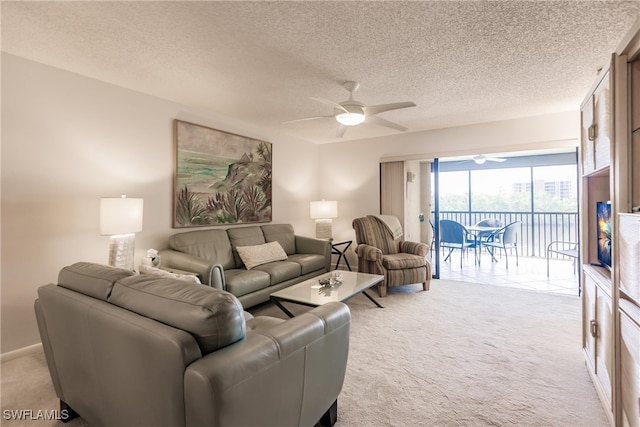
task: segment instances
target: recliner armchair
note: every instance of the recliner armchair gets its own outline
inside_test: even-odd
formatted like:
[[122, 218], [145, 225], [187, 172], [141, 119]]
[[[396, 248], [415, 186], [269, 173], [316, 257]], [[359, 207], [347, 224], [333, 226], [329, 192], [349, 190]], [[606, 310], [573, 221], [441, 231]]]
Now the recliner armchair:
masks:
[[424, 291], [429, 289], [431, 274], [431, 266], [427, 258], [429, 254], [429, 248], [428, 244], [401, 240], [402, 232], [398, 219], [395, 217], [383, 215], [379, 216], [370, 215], [368, 216], [354, 219], [352, 225], [355, 231], [357, 246], [355, 251], [358, 257], [358, 271], [364, 273], [379, 274], [384, 276], [384, 280], [378, 284], [378, 292], [380, 297], [386, 296], [387, 288], [411, 284], [422, 283]]

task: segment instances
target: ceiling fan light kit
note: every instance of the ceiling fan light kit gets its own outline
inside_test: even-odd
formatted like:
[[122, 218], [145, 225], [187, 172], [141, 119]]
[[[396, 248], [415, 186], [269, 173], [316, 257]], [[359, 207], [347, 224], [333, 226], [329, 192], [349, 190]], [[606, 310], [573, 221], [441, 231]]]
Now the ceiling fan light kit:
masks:
[[477, 156], [473, 159], [476, 164], [481, 165], [485, 163], [486, 162], [486, 158], [483, 156]]
[[499, 162], [503, 162], [506, 160], [505, 158], [493, 157], [482, 155], [477, 155], [473, 157], [473, 160], [476, 164], [481, 165], [485, 164], [488, 161]]
[[366, 121], [370, 123], [379, 125], [402, 131], [407, 131], [406, 127], [397, 124], [375, 116], [383, 112], [417, 106], [412, 102], [404, 102], [366, 106], [362, 103], [353, 99], [353, 94], [360, 86], [358, 82], [352, 81], [343, 82], [343, 86], [350, 94], [348, 100], [339, 103], [322, 98], [314, 97], [310, 98], [314, 100], [334, 108], [334, 116], [321, 116], [292, 120], [284, 123], [290, 123], [332, 117], [340, 124], [335, 137], [342, 137], [346, 130], [346, 126], [355, 126], [361, 124]]
[[341, 112], [336, 115], [335, 118], [340, 124], [348, 126], [354, 126], [362, 123], [365, 119], [365, 115], [361, 112], [348, 112], [350, 113]]

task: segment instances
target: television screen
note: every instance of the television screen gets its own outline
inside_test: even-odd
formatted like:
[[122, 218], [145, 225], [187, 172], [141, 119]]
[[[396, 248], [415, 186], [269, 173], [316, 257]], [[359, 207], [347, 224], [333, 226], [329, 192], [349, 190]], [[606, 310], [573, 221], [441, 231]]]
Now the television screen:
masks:
[[600, 264], [611, 269], [611, 204], [607, 202], [597, 202], [597, 257]]

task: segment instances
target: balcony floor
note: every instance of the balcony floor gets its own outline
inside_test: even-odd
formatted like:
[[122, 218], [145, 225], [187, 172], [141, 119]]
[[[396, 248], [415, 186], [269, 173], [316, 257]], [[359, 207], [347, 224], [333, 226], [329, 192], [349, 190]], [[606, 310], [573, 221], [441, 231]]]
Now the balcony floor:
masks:
[[[442, 262], [445, 257], [441, 255], [440, 279], [444, 279], [498, 286], [504, 286], [531, 290], [550, 293], [578, 296], [578, 281], [579, 273], [577, 269], [574, 275], [573, 259], [551, 259], [550, 264], [550, 274], [547, 278], [546, 267], [546, 258], [528, 257], [519, 257], [519, 262], [517, 267], [515, 255], [509, 255], [509, 270], [505, 268], [504, 254], [497, 256], [498, 262], [492, 262], [488, 253], [482, 255], [480, 267], [474, 263], [473, 250], [463, 257], [461, 270], [460, 265], [460, 252], [456, 250], [446, 263]], [[436, 261], [432, 257], [432, 262]]]

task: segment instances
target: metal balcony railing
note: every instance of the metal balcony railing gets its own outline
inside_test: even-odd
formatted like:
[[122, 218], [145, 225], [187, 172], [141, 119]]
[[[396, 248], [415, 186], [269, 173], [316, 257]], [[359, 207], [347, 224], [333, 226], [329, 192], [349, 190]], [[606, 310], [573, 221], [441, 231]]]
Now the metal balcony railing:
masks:
[[[447, 219], [456, 221], [466, 226], [470, 226], [486, 218], [496, 218], [505, 226], [515, 221], [521, 221], [521, 227], [518, 236], [519, 253], [524, 256], [537, 257], [546, 257], [546, 249], [549, 243], [553, 241], [578, 242], [579, 231], [578, 226], [578, 214], [569, 212], [502, 212], [480, 211], [440, 211], [440, 220]], [[551, 258], [562, 258], [562, 255], [552, 254]]]

